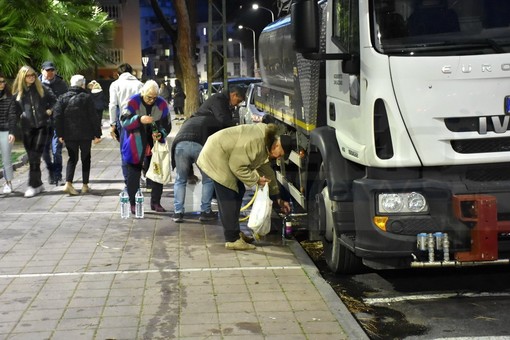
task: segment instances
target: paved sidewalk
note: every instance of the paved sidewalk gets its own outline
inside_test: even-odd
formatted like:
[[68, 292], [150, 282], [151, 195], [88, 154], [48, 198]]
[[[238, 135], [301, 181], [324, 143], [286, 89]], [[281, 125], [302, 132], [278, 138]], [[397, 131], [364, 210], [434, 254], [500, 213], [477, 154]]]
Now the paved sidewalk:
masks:
[[[23, 198], [28, 175], [26, 165], [17, 169], [13, 183], [15, 193], [0, 196], [0, 208], [3, 213], [0, 219], [0, 339], [292, 339], [360, 339], [367, 338], [336, 295], [320, 276], [314, 265], [295, 241], [287, 241], [284, 245], [278, 235], [269, 235], [252, 251], [233, 251], [225, 249], [221, 224], [200, 224], [197, 214], [187, 214], [185, 223], [177, 224], [171, 220], [173, 185], [165, 186], [162, 204], [169, 212], [158, 215], [150, 211], [147, 193], [145, 219], [120, 219], [118, 194], [123, 187], [119, 156], [118, 143], [107, 136], [101, 143], [93, 146], [91, 180], [92, 194], [70, 197], [62, 192], [63, 187], [50, 186], [46, 181], [47, 173], [43, 168], [46, 191], [32, 198]], [[75, 188], [81, 189], [81, 164], [79, 162], [75, 178]]]

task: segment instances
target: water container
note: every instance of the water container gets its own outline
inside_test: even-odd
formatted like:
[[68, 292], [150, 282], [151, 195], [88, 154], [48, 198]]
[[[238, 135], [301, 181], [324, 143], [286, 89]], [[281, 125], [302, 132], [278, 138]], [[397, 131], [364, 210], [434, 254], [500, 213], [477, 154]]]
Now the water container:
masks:
[[124, 191], [123, 191], [119, 194], [120, 208], [120, 212], [121, 218], [126, 219], [130, 217], [130, 209], [129, 198], [128, 194]]
[[135, 217], [138, 218], [144, 218], [144, 197], [142, 192], [139, 188], [135, 196]]

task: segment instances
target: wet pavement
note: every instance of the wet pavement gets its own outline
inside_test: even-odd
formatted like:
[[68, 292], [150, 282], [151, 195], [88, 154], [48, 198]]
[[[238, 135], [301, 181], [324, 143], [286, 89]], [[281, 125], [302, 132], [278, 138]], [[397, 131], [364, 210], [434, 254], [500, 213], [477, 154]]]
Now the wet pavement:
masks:
[[[63, 192], [63, 187], [47, 184], [47, 172], [42, 164], [43, 178], [46, 191], [32, 198], [23, 198], [29, 176], [26, 164], [17, 168], [13, 182], [14, 193], [0, 197], [0, 339], [362, 339], [366, 336], [335, 293], [322, 278], [311, 260], [294, 239], [283, 242], [279, 233], [267, 235], [253, 251], [234, 251], [225, 249], [222, 228], [219, 221], [212, 224], [200, 224], [197, 212], [185, 214], [185, 223], [174, 223], [171, 218], [173, 206], [173, 184], [165, 186], [162, 203], [167, 213], [153, 213], [149, 207], [149, 194], [145, 193], [145, 218], [120, 219], [118, 194], [123, 187], [118, 143], [107, 136], [106, 126], [102, 143], [92, 146], [91, 193], [69, 196]], [[188, 187], [188, 211], [196, 210], [200, 190], [198, 185]], [[81, 162], [75, 174], [75, 189], [81, 190]], [[64, 165], [68, 159], [64, 150]]]

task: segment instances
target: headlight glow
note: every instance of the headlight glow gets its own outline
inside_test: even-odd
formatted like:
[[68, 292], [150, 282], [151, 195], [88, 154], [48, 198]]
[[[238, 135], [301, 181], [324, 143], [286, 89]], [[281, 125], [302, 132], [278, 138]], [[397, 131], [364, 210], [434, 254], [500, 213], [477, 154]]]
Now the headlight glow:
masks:
[[378, 213], [384, 213], [388, 214], [397, 213], [422, 213], [428, 211], [428, 206], [427, 202], [425, 198], [422, 194], [415, 192], [408, 193], [396, 193], [386, 194], [382, 193], [378, 195]]

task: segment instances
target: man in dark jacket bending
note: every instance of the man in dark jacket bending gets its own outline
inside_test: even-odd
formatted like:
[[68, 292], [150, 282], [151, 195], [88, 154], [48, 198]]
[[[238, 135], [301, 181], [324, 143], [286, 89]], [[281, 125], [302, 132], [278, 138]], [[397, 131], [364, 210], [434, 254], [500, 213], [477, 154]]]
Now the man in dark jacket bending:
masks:
[[87, 194], [90, 190], [88, 185], [89, 181], [91, 162], [91, 144], [93, 139], [95, 143], [100, 142], [101, 132], [101, 123], [98, 116], [96, 115], [94, 102], [91, 96], [85, 89], [85, 78], [81, 75], [75, 75], [71, 78], [69, 91], [59, 98], [54, 108], [54, 113], [56, 125], [56, 133], [61, 144], [65, 142], [69, 157], [66, 169], [66, 183], [63, 191], [71, 195], [77, 195], [78, 193], [72, 184], [76, 167], [80, 151], [82, 160], [82, 180], [83, 186], [81, 192]]
[[[192, 116], [183, 124], [172, 143], [172, 157], [171, 155], [172, 168], [176, 168], [176, 178], [174, 186], [174, 213], [173, 220], [178, 223], [183, 222], [186, 186], [189, 170], [196, 161], [203, 146], [209, 136], [221, 129], [220, 123], [212, 116]], [[211, 179], [205, 173], [201, 172], [202, 176], [202, 186], [201, 209], [200, 221], [205, 222], [217, 219], [217, 213], [211, 210], [211, 202], [214, 190], [214, 185]]]

